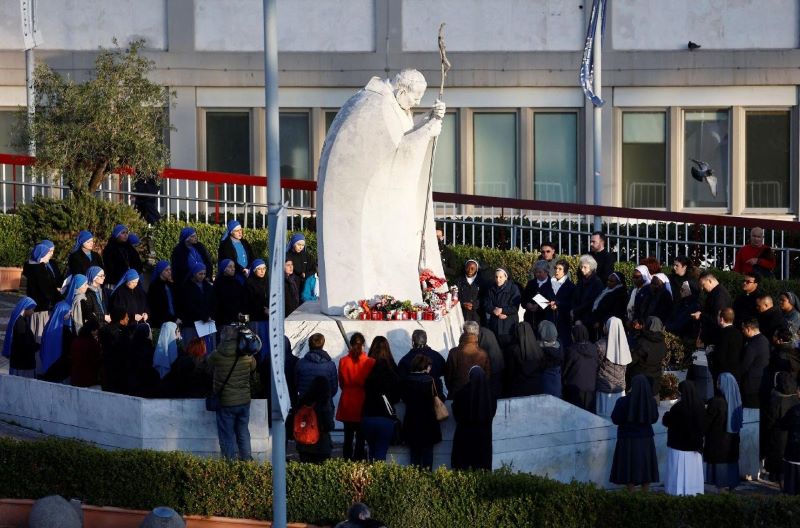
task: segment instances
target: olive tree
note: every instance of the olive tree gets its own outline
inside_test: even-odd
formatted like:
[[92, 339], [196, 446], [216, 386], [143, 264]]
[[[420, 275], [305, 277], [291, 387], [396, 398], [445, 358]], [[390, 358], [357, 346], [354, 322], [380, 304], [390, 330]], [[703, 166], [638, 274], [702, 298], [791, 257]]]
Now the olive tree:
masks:
[[169, 127], [167, 110], [170, 96], [168, 89], [150, 80], [148, 76], [155, 64], [140, 53], [145, 41], [131, 43], [128, 48], [101, 49], [95, 61], [95, 70], [86, 82], [76, 82], [63, 76], [45, 64], [37, 65], [34, 76], [35, 94], [35, 114], [31, 122], [23, 109], [19, 115], [17, 145], [27, 145], [31, 137], [36, 141], [37, 170], [53, 174], [63, 173], [65, 182], [76, 195], [95, 192], [109, 175], [123, 167], [134, 167], [139, 175], [155, 174], [169, 163], [169, 153], [162, 136]]

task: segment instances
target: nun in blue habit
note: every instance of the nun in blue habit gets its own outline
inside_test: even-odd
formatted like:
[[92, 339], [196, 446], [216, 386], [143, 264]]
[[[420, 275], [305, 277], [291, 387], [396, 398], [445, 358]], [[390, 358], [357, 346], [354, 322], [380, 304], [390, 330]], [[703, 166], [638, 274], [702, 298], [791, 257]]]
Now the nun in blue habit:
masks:
[[37, 343], [41, 342], [41, 337], [52, 310], [62, 297], [60, 289], [63, 282], [63, 278], [56, 264], [51, 260], [54, 253], [54, 243], [48, 240], [43, 240], [34, 247], [29, 260], [24, 264], [22, 274], [27, 278], [26, 295], [35, 301], [36, 305], [31, 324]]
[[171, 260], [172, 275], [175, 282], [179, 287], [191, 279], [192, 274], [191, 269], [194, 264], [203, 264], [209, 274], [212, 269], [210, 257], [206, 248], [202, 243], [198, 241], [197, 233], [195, 228], [188, 226], [182, 229], [179, 238], [179, 242], [172, 251]]
[[140, 279], [139, 273], [133, 269], [128, 269], [117, 283], [111, 294], [109, 304], [109, 310], [113, 310], [117, 307], [124, 309], [128, 314], [131, 324], [148, 321], [148, 311], [146, 294], [139, 283]]
[[23, 297], [16, 305], [10, 316], [7, 326], [3, 344], [2, 355], [10, 360], [9, 374], [30, 378], [35, 378], [36, 359], [35, 354], [39, 348], [30, 324], [30, 320], [37, 303], [31, 297]]
[[94, 266], [105, 267], [102, 257], [94, 249], [94, 235], [90, 232], [86, 230], [81, 230], [76, 238], [76, 242], [71, 249], [68, 256], [68, 273], [71, 275], [85, 275], [89, 267]]
[[85, 297], [85, 292], [88, 288], [88, 280], [85, 275], [80, 274], [70, 276], [66, 280], [64, 299], [57, 304], [46, 326], [42, 337], [40, 357], [42, 364], [37, 366], [37, 374], [49, 381], [62, 381], [69, 375], [69, 366], [63, 351], [68, 350], [71, 342], [83, 325], [81, 302]]
[[250, 245], [243, 237], [243, 230], [240, 222], [234, 219], [228, 222], [226, 230], [220, 241], [218, 252], [218, 263], [226, 259], [230, 259], [235, 264], [235, 275], [240, 284], [244, 284], [249, 272], [248, 266], [254, 259], [254, 254]]

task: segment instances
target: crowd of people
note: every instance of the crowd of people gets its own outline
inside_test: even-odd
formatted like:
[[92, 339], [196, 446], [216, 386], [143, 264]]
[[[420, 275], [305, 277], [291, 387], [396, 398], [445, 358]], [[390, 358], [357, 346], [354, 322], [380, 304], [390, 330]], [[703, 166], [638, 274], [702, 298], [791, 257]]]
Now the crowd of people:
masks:
[[[393, 443], [404, 442], [413, 464], [432, 468], [433, 446], [441, 441], [442, 402], [449, 399], [456, 426], [451, 463], [454, 468], [492, 468], [491, 429], [498, 398], [548, 394], [612, 420], [620, 428], [610, 481], [632, 487], [659, 481], [652, 426], [656, 422], [668, 331], [690, 346], [704, 349], [679, 387], [680, 399], [662, 419], [668, 433], [667, 492], [679, 494], [702, 493], [704, 480], [728, 489], [738, 484], [739, 435], [743, 406], [760, 410], [760, 451], [765, 473], [792, 494], [800, 489], [800, 401], [798, 394], [800, 306], [797, 295], [787, 290], [776, 299], [762, 292], [758, 283], [774, 269], [774, 258], [763, 243], [763, 231], [754, 228], [750, 244], [739, 251], [735, 268], [743, 274], [742, 290], [733, 297], [710, 271], [699, 272], [688, 257], [676, 257], [668, 276], [655, 258], [644, 259], [634, 270], [631, 286], [615, 268], [604, 233], [592, 233], [589, 253], [580, 257], [576, 283], [571, 282], [569, 264], [551, 243], [544, 243], [526, 285], [514, 283], [505, 268], [483, 269], [477, 260], [468, 259], [456, 281], [465, 324], [459, 345], [444, 355], [428, 346], [425, 331], [414, 331], [411, 349], [396, 362], [386, 337], [378, 336], [369, 345], [359, 332], [349, 336], [349, 352], [335, 364], [320, 333], [309, 337], [309, 352], [299, 359], [288, 353], [285, 363], [293, 410], [313, 407], [320, 433], [318, 440], [296, 444], [301, 460], [317, 463], [331, 456], [334, 420], [344, 423], [344, 458], [382, 460]], [[268, 396], [269, 368], [265, 350], [239, 361], [235, 329], [246, 323], [267, 344], [268, 284], [265, 262], [255, 256], [236, 220], [229, 222], [217, 250], [218, 273], [211, 281], [211, 256], [191, 226], [183, 229], [170, 261], [159, 261], [146, 282], [135, 236], [122, 224], [115, 227], [101, 254], [95, 251], [93, 234], [82, 230], [69, 254], [64, 275], [53, 260], [53, 242], [37, 243], [24, 267], [28, 293], [11, 314], [4, 347], [13, 374], [145, 397], [202, 397], [219, 392], [225, 416], [218, 415], [221, 448], [225, 457], [249, 458], [249, 434], [245, 431], [251, 394]], [[284, 266], [285, 314], [319, 295], [315, 263], [306, 250], [302, 233], [291, 236]], [[444, 267], [456, 274], [454, 258], [439, 236]], [[394, 406], [402, 400], [406, 412], [400, 420]]]

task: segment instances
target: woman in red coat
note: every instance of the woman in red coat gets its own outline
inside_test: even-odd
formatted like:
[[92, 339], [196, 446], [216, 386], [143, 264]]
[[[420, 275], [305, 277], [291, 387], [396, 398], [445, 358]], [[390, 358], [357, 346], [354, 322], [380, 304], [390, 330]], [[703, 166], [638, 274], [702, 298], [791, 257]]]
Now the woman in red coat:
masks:
[[361, 333], [355, 332], [350, 339], [350, 348], [347, 355], [340, 360], [338, 372], [341, 394], [336, 415], [336, 419], [344, 423], [344, 434], [343, 457], [348, 460], [363, 460], [365, 456], [365, 441], [360, 431], [360, 425], [365, 394], [364, 384], [375, 363], [374, 358], [369, 358], [364, 351], [365, 339]]

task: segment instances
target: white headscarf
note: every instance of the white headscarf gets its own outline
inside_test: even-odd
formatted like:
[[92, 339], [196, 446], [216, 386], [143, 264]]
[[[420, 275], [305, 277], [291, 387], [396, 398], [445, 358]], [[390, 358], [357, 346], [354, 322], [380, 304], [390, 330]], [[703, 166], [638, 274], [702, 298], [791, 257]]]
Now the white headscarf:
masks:
[[649, 284], [651, 281], [652, 277], [647, 266], [643, 265], [640, 265], [635, 268], [635, 270], [640, 272], [642, 276], [645, 285]]
[[622, 321], [616, 317], [610, 317], [606, 323], [607, 332], [608, 334], [607, 338], [606, 357], [610, 362], [619, 365], [628, 365], [632, 360], [628, 342]]
[[671, 295], [672, 295], [672, 291], [671, 286], [669, 279], [666, 274], [662, 273], [659, 273], [655, 274], [655, 277], [658, 277], [664, 285], [664, 286], [669, 293]]
[[[631, 290], [628, 303], [626, 307], [628, 319], [632, 319], [633, 318], [636, 295], [641, 288], [634, 286]], [[641, 273], [643, 281], [643, 287], [647, 285], [651, 282], [651, 275], [648, 269], [645, 265], [640, 265], [635, 268], [635, 270]]]

